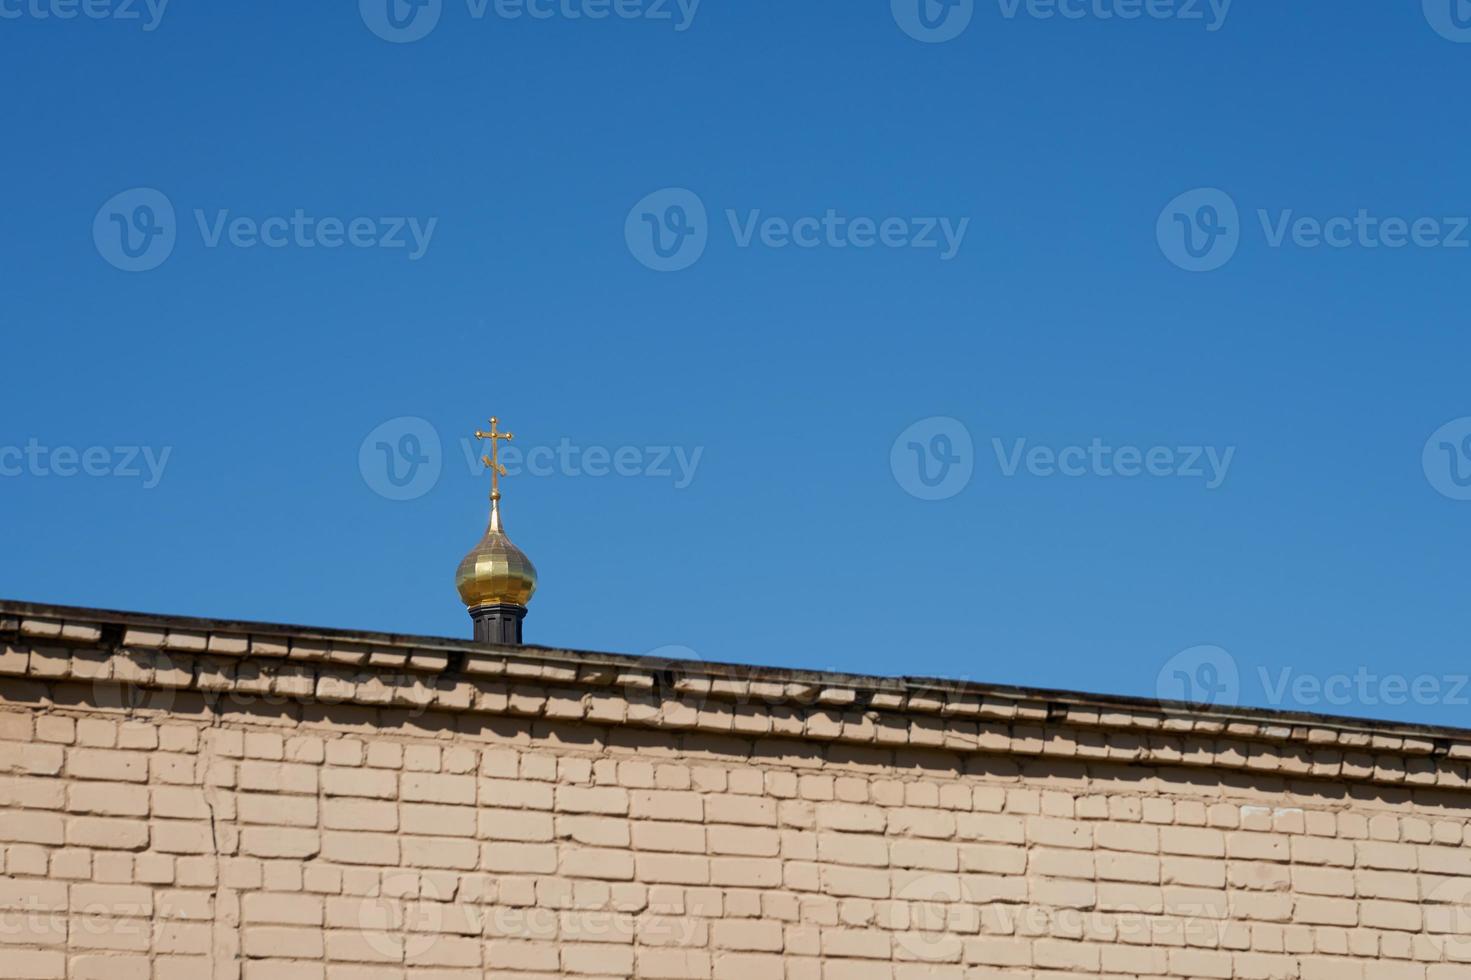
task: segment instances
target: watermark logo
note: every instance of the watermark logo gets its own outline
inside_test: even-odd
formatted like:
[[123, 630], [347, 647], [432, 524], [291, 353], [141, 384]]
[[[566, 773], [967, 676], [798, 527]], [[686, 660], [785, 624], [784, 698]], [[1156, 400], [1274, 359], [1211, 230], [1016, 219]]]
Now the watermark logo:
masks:
[[1422, 467], [1428, 481], [1437, 492], [1450, 499], [1461, 501], [1471, 500], [1471, 417], [1463, 417], [1448, 422], [1435, 431], [1426, 442], [1422, 454]]
[[483, 20], [491, 8], [497, 18], [509, 20], [529, 19], [543, 21], [558, 19], [573, 21], [601, 21], [612, 17], [628, 21], [671, 22], [676, 33], [683, 33], [693, 25], [701, 0], [466, 0], [471, 19]]
[[1036, 904], [993, 899], [984, 895], [986, 876], [896, 871], [895, 875], [909, 878], [895, 889], [893, 942], [905, 957], [922, 963], [957, 964], [967, 944], [978, 934], [994, 936], [1107, 936], [1120, 943], [1202, 947], [1218, 946], [1229, 923], [1227, 904], [1222, 901], [1183, 902], [1167, 899], [1163, 905], [1142, 906], [1126, 902], [1110, 902], [1107, 907], [1095, 907], [1093, 900], [1076, 904]]
[[823, 214], [796, 217], [764, 216], [759, 209], [748, 210], [744, 216], [735, 209], [726, 209], [725, 214], [737, 248], [747, 249], [758, 243], [764, 247], [777, 250], [793, 247], [801, 249], [869, 249], [875, 247], [894, 249], [938, 249], [940, 261], [950, 261], [959, 253], [971, 219], [933, 216], [911, 217], [848, 217], [829, 207]]
[[143, 272], [155, 269], [168, 259], [176, 245], [177, 225], [174, 208], [168, 197], [156, 189], [140, 187], [127, 190], [113, 196], [101, 207], [94, 218], [93, 239], [98, 252], [108, 263], [125, 272]]
[[[1225, 482], [1236, 453], [1236, 446], [1184, 445], [1115, 445], [1095, 436], [1089, 443], [1058, 446], [1031, 443], [1025, 438], [1005, 439], [993, 436], [991, 446], [999, 475], [1009, 479], [1024, 474], [1037, 478], [1165, 478], [1199, 480], [1206, 490], [1218, 490]], [[919, 421], [900, 434], [891, 447], [890, 467], [899, 485], [914, 496], [928, 500], [942, 500], [960, 493], [972, 478], [977, 459], [972, 440], [964, 424], [953, 418], [936, 417]]]
[[1030, 18], [1038, 20], [1059, 19], [1073, 21], [1091, 19], [1100, 21], [1149, 19], [1159, 21], [1202, 22], [1207, 32], [1213, 33], [1223, 28], [1233, 0], [997, 0], [1004, 18], [1011, 21], [1024, 12]]
[[1447, 959], [1464, 962], [1471, 958], [1471, 882], [1463, 878], [1448, 878], [1427, 892], [1422, 908], [1425, 939], [1430, 948]]
[[1423, 8], [1426, 19], [1434, 30], [1444, 38], [1459, 43], [1471, 43], [1471, 0], [1423, 0]]
[[1352, 673], [1321, 675], [1298, 671], [1290, 665], [1273, 671], [1263, 666], [1256, 671], [1268, 705], [1315, 710], [1323, 709], [1400, 707], [1411, 705], [1421, 707], [1442, 706], [1465, 707], [1470, 703], [1471, 675], [1430, 675], [1378, 674], [1361, 665]]
[[1220, 646], [1200, 645], [1182, 651], [1167, 661], [1158, 673], [1156, 690], [1160, 701], [1181, 702], [1195, 706], [1233, 706], [1239, 703], [1241, 689], [1239, 668], [1234, 657]]
[[9, 949], [21, 944], [51, 946], [61, 937], [75, 939], [80, 947], [94, 950], [135, 949], [147, 946], [155, 930], [172, 932], [176, 926], [201, 923], [206, 917], [192, 901], [175, 905], [172, 897], [163, 893], [127, 899], [121, 897], [127, 891], [118, 890], [119, 898], [111, 901], [57, 900], [48, 893], [22, 894], [13, 888], [0, 905], [0, 944]]
[[[574, 907], [571, 894], [551, 898], [548, 903], [529, 906], [496, 906], [485, 913], [484, 934], [501, 939], [520, 939], [538, 941], [559, 940], [565, 943], [593, 942], [631, 946], [637, 937], [641, 943], [667, 948], [687, 948], [696, 944], [706, 919], [720, 916], [708, 900], [692, 894], [677, 903], [650, 903], [639, 912], [613, 907], [610, 901], [597, 908]], [[487, 972], [486, 977], [500, 977], [500, 972]]]
[[[996, 0], [1002, 20], [1013, 21], [1023, 17], [1038, 21], [1135, 21], [1143, 19], [1203, 24], [1207, 32], [1215, 33], [1225, 26], [1233, 0]], [[903, 32], [916, 40], [928, 43], [941, 43], [955, 39], [967, 30], [975, 12], [975, 0], [890, 0], [891, 12], [895, 21]]]
[[441, 475], [443, 459], [440, 437], [434, 426], [425, 419], [417, 417], [398, 417], [387, 421], [372, 430], [362, 441], [359, 451], [359, 469], [366, 484], [376, 493], [389, 500], [406, 501], [420, 498], [434, 488]]
[[1240, 219], [1236, 204], [1228, 194], [1216, 188], [1200, 188], [1180, 194], [1167, 204], [1157, 220], [1156, 233], [1159, 246], [1166, 258], [1180, 268], [1193, 272], [1208, 272], [1221, 268], [1233, 258], [1240, 243]]
[[[706, 451], [704, 446], [656, 445], [584, 446], [564, 437], [554, 444], [506, 445], [498, 451], [504, 477], [639, 478], [670, 481], [675, 490], [685, 490], [693, 483]], [[440, 436], [434, 424], [420, 417], [406, 416], [391, 419], [375, 427], [360, 443], [358, 457], [360, 474], [370, 490], [388, 499], [402, 502], [417, 499], [433, 490], [443, 474], [444, 454]], [[466, 438], [459, 440], [468, 476], [483, 478], [486, 468], [480, 441]]]
[[[260, 247], [271, 249], [297, 248], [334, 250], [339, 248], [405, 250], [409, 261], [417, 261], [427, 253], [439, 219], [410, 216], [353, 217], [315, 216], [298, 207], [290, 213], [259, 218], [234, 214], [228, 209], [205, 210], [197, 208], [192, 211], [194, 225], [206, 250], [227, 246], [244, 250]], [[172, 203], [164, 193], [151, 188], [136, 188], [111, 197], [94, 216], [93, 242], [102, 258], [115, 267], [132, 273], [156, 269], [173, 253], [180, 231]]]
[[943, 43], [954, 39], [962, 34], [969, 26], [973, 17], [975, 0], [891, 0], [891, 11], [896, 22], [905, 33], [916, 40], [927, 43]]
[[[491, 16], [505, 21], [602, 21], [611, 18], [672, 23], [675, 33], [685, 32], [693, 25], [701, 0], [465, 0], [466, 13], [471, 21], [480, 22]], [[359, 0], [361, 18], [371, 32], [384, 40], [399, 44], [416, 42], [428, 36], [439, 25], [444, 9], [444, 0]]]
[[[1257, 209], [1254, 216], [1265, 246], [1273, 250], [1292, 248], [1304, 250], [1333, 249], [1398, 250], [1403, 248], [1461, 250], [1471, 248], [1471, 216], [1401, 216], [1377, 214], [1364, 207], [1352, 213], [1321, 217], [1298, 214], [1294, 209]], [[1178, 196], [1161, 212], [1156, 229], [1160, 249], [1173, 264], [1192, 272], [1209, 272], [1222, 267], [1233, 257], [1247, 231], [1233, 198], [1216, 188], [1202, 188]]]
[[196, 227], [206, 248], [215, 249], [224, 244], [240, 249], [267, 248], [336, 249], [346, 246], [358, 249], [407, 249], [407, 261], [417, 261], [427, 253], [439, 218], [420, 219], [414, 216], [355, 217], [346, 219], [332, 216], [316, 217], [297, 207], [291, 215], [275, 215], [260, 219], [248, 216], [231, 217], [229, 209], [218, 209], [211, 214], [202, 209], [193, 210]]
[[1059, 475], [1070, 478], [1093, 477], [1130, 479], [1142, 476], [1201, 480], [1206, 490], [1215, 490], [1224, 484], [1236, 452], [1236, 446], [1219, 447], [1202, 445], [1158, 446], [1112, 445], [1095, 436], [1088, 445], [1051, 446], [1030, 444], [1026, 438], [1013, 439], [1009, 447], [1001, 438], [992, 438], [992, 447], [1001, 474], [1009, 479], [1024, 471], [1034, 477], [1045, 478]]
[[666, 188], [645, 196], [630, 210], [625, 223], [625, 240], [632, 255], [645, 266], [658, 272], [671, 272], [686, 269], [699, 260], [707, 247], [709, 235], [709, 221], [704, 203], [696, 193], [683, 188]]
[[[852, 249], [865, 250], [870, 248], [936, 250], [941, 262], [956, 258], [970, 225], [970, 218], [888, 216], [883, 218], [844, 215], [832, 207], [819, 214], [795, 216], [766, 215], [759, 209], [725, 209], [723, 213], [734, 245], [741, 250], [758, 246], [773, 250]], [[625, 222], [625, 240], [630, 251], [643, 265], [661, 272], [685, 270], [702, 256], [713, 232], [702, 199], [684, 188], [667, 188], [643, 198], [629, 213]]]
[[443, 926], [442, 894], [430, 876], [405, 871], [386, 873], [380, 884], [378, 895], [361, 899], [358, 911], [358, 924], [365, 941], [373, 950], [395, 962], [411, 961], [426, 955], [437, 942]]
[[0, 0], [0, 20], [73, 20], [80, 16], [96, 21], [109, 20], [122, 22], [139, 21], [144, 32], [152, 32], [160, 26], [170, 0], [55, 0]]
[[173, 451], [173, 446], [93, 446], [82, 448], [74, 446], [46, 446], [33, 436], [25, 445], [0, 446], [0, 478], [32, 477], [37, 478], [69, 478], [79, 476], [99, 478], [139, 479], [146, 490], [155, 489], [161, 482]]
[[175, 698], [175, 688], [153, 684], [154, 676], [179, 670], [190, 671], [192, 666], [186, 661], [178, 661], [164, 650], [149, 650], [140, 655], [147, 658], [147, 666], [130, 672], [127, 668], [134, 664], [125, 651], [116, 664], [115, 676], [94, 680], [92, 686], [94, 703], [102, 707], [129, 712], [155, 712], [166, 713], [173, 709]]
[[1378, 216], [1361, 207], [1354, 216], [1340, 215], [1322, 219], [1311, 216], [1297, 216], [1292, 209], [1279, 210], [1275, 214], [1265, 209], [1257, 209], [1258, 220], [1267, 245], [1274, 250], [1289, 246], [1307, 250], [1326, 247], [1340, 250], [1352, 248], [1397, 250], [1409, 246], [1422, 249], [1465, 249], [1471, 246], [1467, 233], [1471, 218], [1450, 216], [1409, 218], [1397, 216]]
[[[1471, 674], [1380, 674], [1363, 664], [1352, 670], [1326, 674], [1300, 670], [1292, 665], [1277, 667], [1257, 665], [1251, 675], [1256, 686], [1250, 700], [1275, 709], [1315, 711], [1353, 709], [1377, 710], [1387, 707], [1471, 707]], [[1156, 688], [1160, 700], [1199, 706], [1231, 706], [1243, 703], [1243, 674], [1235, 657], [1218, 646], [1196, 646], [1175, 655], [1159, 671]]]
[[891, 446], [890, 459], [891, 472], [901, 488], [918, 499], [929, 501], [943, 500], [956, 496], [969, 485], [974, 473], [975, 454], [972, 436], [964, 423], [952, 417], [930, 417], [914, 423], [900, 433]]
[[442, 15], [443, 0], [359, 0], [360, 13], [363, 21], [370, 31], [382, 39], [392, 43], [410, 43], [423, 39], [435, 29]]
[[894, 933], [895, 945], [921, 963], [958, 963], [967, 934], [954, 918], [957, 912], [977, 914], [978, 898], [958, 875], [934, 874], [918, 874], [896, 890], [895, 898], [906, 910], [905, 928]]
[[[654, 675], [657, 688], [654, 693], [660, 697], [676, 698], [695, 710], [703, 710], [708, 702], [709, 688], [705, 687], [695, 690], [679, 690], [678, 683], [690, 663], [700, 663], [702, 659], [694, 649], [684, 645], [673, 644], [661, 646], [649, 651], [640, 658], [640, 668]], [[626, 697], [637, 699], [646, 696], [638, 688], [624, 691]]]
[[[683, 491], [692, 484], [704, 453], [704, 448], [666, 445], [631, 446], [581, 446], [564, 437], [556, 445], [506, 446], [499, 450], [504, 475], [512, 478], [523, 475], [540, 478], [555, 476], [603, 478], [610, 476], [629, 478], [639, 477], [672, 480], [674, 489]], [[480, 445], [477, 440], [461, 439], [461, 447], [469, 472], [476, 477], [484, 476], [486, 466]]]

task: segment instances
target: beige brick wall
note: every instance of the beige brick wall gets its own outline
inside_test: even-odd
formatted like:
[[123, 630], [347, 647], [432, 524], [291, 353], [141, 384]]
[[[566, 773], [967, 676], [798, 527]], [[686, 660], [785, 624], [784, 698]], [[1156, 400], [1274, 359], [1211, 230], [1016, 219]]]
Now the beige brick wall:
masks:
[[22, 688], [0, 680], [0, 977], [15, 978], [342, 980], [582, 977], [858, 980], [923, 977], [1376, 980], [1458, 980], [1471, 976], [1471, 794], [1188, 765], [1189, 745], [1176, 766], [712, 733], [438, 712], [393, 715], [357, 706], [312, 711], [178, 694], [163, 709], [105, 707], [95, 687], [67, 682]]

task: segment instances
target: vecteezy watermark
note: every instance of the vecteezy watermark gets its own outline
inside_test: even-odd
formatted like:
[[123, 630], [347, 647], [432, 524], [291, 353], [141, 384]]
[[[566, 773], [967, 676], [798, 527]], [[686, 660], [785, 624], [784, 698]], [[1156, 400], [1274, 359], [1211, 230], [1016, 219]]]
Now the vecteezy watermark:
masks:
[[394, 871], [385, 874], [376, 895], [362, 898], [357, 909], [358, 926], [365, 942], [376, 952], [393, 961], [422, 957], [436, 945], [442, 930], [445, 901], [443, 894], [431, 876], [413, 871]]
[[[1279, 709], [1318, 711], [1329, 709], [1450, 706], [1463, 708], [1471, 704], [1471, 674], [1422, 674], [1380, 673], [1363, 664], [1351, 670], [1319, 673], [1292, 666], [1259, 666], [1250, 674], [1244, 674], [1236, 657], [1217, 645], [1194, 646], [1171, 657], [1161, 668], [1156, 678], [1157, 694], [1162, 701], [1181, 702], [1194, 706], [1235, 706], [1249, 700]], [[1256, 682], [1259, 692], [1248, 698], [1244, 696], [1243, 678], [1249, 676]]]
[[725, 214], [738, 248], [749, 248], [755, 242], [772, 249], [794, 247], [806, 249], [825, 248], [840, 249], [850, 247], [862, 249], [878, 246], [893, 249], [941, 249], [938, 258], [948, 262], [958, 254], [970, 222], [968, 216], [953, 220], [947, 217], [847, 217], [829, 207], [821, 216], [801, 216], [794, 218], [775, 216], [763, 217], [761, 210], [749, 210], [742, 216], [734, 209], [727, 209]]
[[[565, 437], [554, 444], [501, 446], [498, 456], [507, 476], [590, 478], [620, 477], [668, 480], [677, 491], [692, 485], [705, 451], [703, 446], [649, 445], [602, 446], [577, 444]], [[417, 416], [402, 416], [385, 421], [366, 434], [358, 449], [359, 470], [368, 488], [389, 500], [406, 501], [420, 498], [431, 491], [440, 480], [445, 460], [439, 430], [430, 422]], [[483, 451], [476, 439], [465, 438], [460, 441], [468, 475], [478, 478], [484, 475]]]
[[1156, 235], [1159, 246], [1167, 258], [1182, 269], [1194, 272], [1212, 271], [1226, 264], [1235, 254], [1240, 242], [1240, 223], [1238, 210], [1233, 200], [1225, 192], [1215, 188], [1202, 188], [1181, 194], [1168, 203], [1157, 220]]
[[1088, 444], [1057, 447], [1041, 445], [1029, 446], [1026, 438], [1013, 439], [1009, 446], [999, 438], [993, 438], [992, 445], [1001, 474], [1009, 478], [1023, 471], [1034, 477], [1119, 477], [1127, 479], [1143, 476], [1202, 480], [1206, 490], [1216, 490], [1224, 483], [1236, 452], [1236, 446], [1221, 447], [1199, 445], [1159, 446], [1113, 446], [1095, 436]]
[[[1097, 436], [1088, 443], [1060, 446], [1030, 445], [1027, 438], [1004, 439], [994, 436], [990, 442], [1000, 476], [1012, 479], [1023, 473], [1036, 478], [1133, 478], [1144, 477], [1200, 480], [1207, 491], [1223, 486], [1236, 453], [1236, 446], [1183, 445], [1114, 445]], [[926, 500], [941, 500], [957, 495], [970, 483], [977, 459], [971, 435], [965, 424], [951, 417], [931, 417], [912, 424], [895, 439], [890, 450], [890, 467], [898, 484], [913, 496]]]
[[1448, 877], [1427, 891], [1421, 903], [1425, 941], [1431, 950], [1447, 959], [1462, 963], [1471, 958], [1471, 882], [1463, 877]]
[[[996, 0], [1003, 20], [1013, 21], [1021, 17], [1043, 21], [1058, 20], [1075, 21], [1088, 20], [1103, 21], [1168, 20], [1203, 24], [1207, 31], [1214, 32], [1223, 28], [1233, 0]], [[898, 26], [913, 39], [929, 43], [939, 43], [955, 39], [966, 30], [974, 16], [975, 0], [891, 0], [891, 12]]]
[[891, 0], [891, 12], [898, 26], [912, 38], [927, 43], [942, 43], [956, 38], [968, 28], [974, 15], [975, 0]]
[[[154, 930], [166, 928], [166, 924], [198, 923], [204, 920], [196, 903], [188, 901], [176, 904], [174, 896], [157, 893], [156, 897], [119, 898], [111, 901], [58, 901], [39, 893], [23, 894], [16, 888], [0, 908], [0, 946], [12, 948], [21, 944], [50, 945], [57, 937], [74, 936], [90, 949], [136, 948], [138, 941], [146, 946]], [[120, 896], [129, 894], [125, 889], [114, 892]]]
[[361, 18], [370, 31], [379, 37], [393, 43], [411, 43], [427, 37], [437, 26], [443, 13], [443, 0], [360, 0], [359, 5]]
[[1097, 908], [1091, 900], [1085, 905], [1018, 903], [994, 897], [983, 876], [916, 871], [895, 870], [893, 941], [905, 957], [924, 963], [956, 963], [976, 933], [1000, 936], [1061, 935], [1065, 936], [1104, 935], [1117, 942], [1214, 947], [1224, 934], [1229, 922], [1227, 902], [1168, 900], [1162, 904], [1138, 905], [1115, 901]]
[[499, 906], [485, 910], [485, 934], [496, 938], [537, 940], [558, 939], [564, 942], [597, 942], [629, 946], [638, 938], [644, 942], [665, 947], [684, 948], [694, 943], [708, 916], [719, 917], [711, 900], [692, 894], [676, 904], [653, 902], [639, 912], [610, 907], [596, 908], [574, 908], [570, 895], [532, 906]]
[[974, 474], [975, 452], [972, 437], [967, 427], [955, 418], [939, 416], [919, 420], [902, 431], [892, 443], [890, 454], [890, 469], [896, 481], [906, 492], [921, 500], [936, 501], [954, 497], [968, 486]]
[[182, 678], [193, 678], [193, 665], [187, 658], [160, 650], [149, 650], [141, 655], [147, 658], [146, 666], [139, 662], [138, 655], [125, 651], [120, 652], [111, 677], [93, 679], [91, 687], [93, 703], [101, 707], [138, 714], [150, 712], [166, 714], [172, 710], [176, 697], [176, 688], [156, 683], [154, 678], [174, 674]]
[[1200, 645], [1181, 651], [1166, 662], [1157, 675], [1156, 691], [1160, 701], [1181, 702], [1195, 706], [1233, 706], [1240, 702], [1240, 671], [1235, 659], [1222, 647], [1210, 645]]
[[92, 446], [80, 448], [73, 446], [48, 447], [32, 436], [24, 446], [13, 445], [0, 446], [0, 478], [32, 477], [39, 478], [68, 478], [80, 476], [96, 478], [140, 479], [144, 490], [156, 488], [161, 481], [173, 451], [173, 446]]
[[1022, 13], [1033, 19], [1044, 20], [1058, 19], [1071, 20], [1172, 20], [1201, 23], [1208, 32], [1216, 32], [1225, 25], [1233, 0], [998, 0], [1004, 18], [1014, 20]]
[[407, 260], [418, 261], [427, 252], [439, 219], [432, 217], [422, 220], [413, 216], [358, 217], [348, 218], [310, 216], [298, 207], [288, 216], [270, 216], [263, 218], [240, 216], [232, 217], [228, 208], [207, 213], [199, 208], [193, 212], [196, 224], [206, 248], [217, 248], [224, 244], [243, 249], [259, 247], [282, 249], [287, 247], [337, 249], [345, 246], [360, 249], [408, 249]]
[[158, 267], [171, 255], [176, 244], [177, 224], [173, 204], [162, 192], [149, 188], [135, 188], [117, 194], [104, 203], [94, 218], [93, 229], [94, 244], [102, 258], [117, 268], [127, 272], [144, 272]]
[[433, 489], [441, 476], [443, 457], [440, 435], [434, 425], [423, 418], [407, 416], [387, 420], [368, 433], [359, 446], [359, 469], [366, 484], [376, 493], [390, 500], [403, 501], [418, 499]]
[[[676, 32], [686, 32], [692, 25], [701, 0], [465, 0], [466, 13], [471, 21], [483, 21], [489, 16], [508, 21], [528, 20], [533, 21], [563, 20], [568, 21], [636, 20], [671, 24]], [[360, 13], [364, 23], [373, 34], [391, 43], [411, 43], [427, 37], [441, 23], [446, 0], [359, 0]]]
[[[1361, 207], [1353, 214], [1322, 217], [1297, 215], [1293, 209], [1257, 209], [1255, 213], [1265, 244], [1272, 249], [1397, 249], [1405, 248], [1463, 250], [1471, 247], [1471, 216], [1383, 216]], [[1174, 264], [1191, 272], [1206, 272], [1221, 268], [1234, 257], [1246, 230], [1234, 199], [1218, 188], [1201, 188], [1178, 195], [1161, 212], [1155, 228], [1160, 251]]]
[[1471, 500], [1471, 417], [1462, 417], [1446, 423], [1434, 432], [1426, 442], [1422, 452], [1422, 468], [1429, 483], [1437, 492], [1450, 499], [1461, 501]]
[[83, 18], [96, 21], [138, 22], [146, 33], [158, 29], [170, 0], [0, 0], [0, 20], [55, 20], [68, 21]]
[[661, 272], [679, 271], [693, 265], [704, 254], [709, 238], [709, 221], [703, 201], [692, 191], [682, 188], [667, 188], [647, 195], [630, 210], [625, 222], [625, 242], [631, 254], [648, 268]]
[[[512, 477], [523, 475], [540, 478], [555, 476], [601, 478], [610, 476], [672, 479], [674, 489], [687, 489], [693, 481], [704, 452], [704, 447], [668, 446], [578, 446], [564, 436], [555, 446], [539, 445], [524, 447], [508, 445], [500, 449], [500, 460], [505, 468], [505, 475]], [[483, 455], [475, 440], [462, 439], [462, 448], [468, 468], [473, 475], [481, 476], [485, 469]]]
[[[340, 248], [406, 250], [408, 261], [417, 261], [427, 252], [439, 219], [397, 216], [347, 218], [311, 215], [298, 207], [288, 215], [232, 216], [230, 209], [193, 209], [193, 222], [205, 248], [272, 249], [298, 248], [334, 250]], [[179, 231], [174, 205], [165, 194], [153, 188], [133, 188], [113, 196], [98, 210], [93, 223], [94, 243], [103, 260], [126, 272], [145, 272], [161, 266], [174, 251]]]
[[[970, 218], [848, 216], [831, 207], [821, 213], [791, 217], [764, 215], [760, 209], [728, 209], [723, 213], [736, 248], [746, 249], [758, 246], [771, 249], [896, 249], [937, 250], [940, 261], [949, 261], [957, 256], [970, 223]], [[684, 188], [666, 188], [645, 196], [629, 211], [624, 224], [625, 241], [631, 254], [648, 268], [663, 272], [685, 270], [703, 255], [712, 232], [704, 203], [696, 193]]]
[[1431, 27], [1444, 38], [1459, 43], [1471, 43], [1471, 0], [1422, 0], [1424, 14]]
[[1258, 666], [1257, 674], [1268, 704], [1313, 709], [1325, 706], [1335, 708], [1359, 707], [1444, 706], [1465, 707], [1471, 704], [1471, 675], [1381, 674], [1372, 671], [1366, 666], [1359, 666], [1351, 673], [1341, 672], [1325, 675], [1302, 672], [1290, 666], [1271, 669]]

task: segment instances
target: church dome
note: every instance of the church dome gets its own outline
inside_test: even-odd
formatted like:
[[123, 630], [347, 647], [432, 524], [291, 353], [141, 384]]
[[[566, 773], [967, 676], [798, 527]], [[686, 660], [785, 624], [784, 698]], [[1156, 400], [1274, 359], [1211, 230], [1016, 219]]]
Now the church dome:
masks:
[[507, 604], [525, 607], [537, 588], [537, 572], [529, 557], [511, 542], [500, 525], [498, 500], [493, 502], [490, 524], [481, 540], [461, 561], [456, 576], [456, 585], [462, 600], [468, 608]]

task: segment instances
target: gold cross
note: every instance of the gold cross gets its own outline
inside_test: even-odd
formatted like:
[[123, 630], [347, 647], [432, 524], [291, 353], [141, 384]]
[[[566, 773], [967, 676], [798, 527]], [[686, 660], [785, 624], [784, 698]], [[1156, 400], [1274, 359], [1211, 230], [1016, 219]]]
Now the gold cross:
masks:
[[492, 475], [492, 500], [500, 500], [500, 493], [498, 487], [499, 476], [506, 475], [505, 466], [498, 461], [499, 441], [514, 439], [514, 434], [497, 430], [498, 420], [495, 416], [489, 419], [491, 429], [487, 432], [478, 430], [474, 434], [477, 439], [491, 439], [491, 451], [489, 456], [482, 456], [483, 461], [490, 470]]

